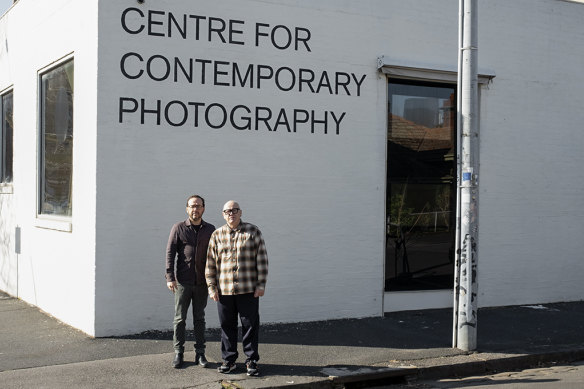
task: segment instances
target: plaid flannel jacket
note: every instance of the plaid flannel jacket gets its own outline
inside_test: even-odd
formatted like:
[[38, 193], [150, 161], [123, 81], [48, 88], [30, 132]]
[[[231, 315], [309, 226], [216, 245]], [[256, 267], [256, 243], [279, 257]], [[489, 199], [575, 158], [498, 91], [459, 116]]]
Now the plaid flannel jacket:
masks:
[[265, 289], [268, 271], [268, 259], [265, 244], [260, 230], [255, 225], [241, 221], [233, 231], [227, 224], [214, 231], [209, 242], [205, 274], [209, 295], [219, 291], [222, 295], [231, 295], [253, 293], [256, 289]]

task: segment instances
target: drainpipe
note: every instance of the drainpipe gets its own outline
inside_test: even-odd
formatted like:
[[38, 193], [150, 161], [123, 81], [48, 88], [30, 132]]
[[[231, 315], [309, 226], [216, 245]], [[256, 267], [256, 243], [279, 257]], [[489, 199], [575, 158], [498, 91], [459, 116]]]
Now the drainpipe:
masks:
[[15, 245], [16, 267], [16, 298], [19, 298], [19, 262], [21, 251], [21, 227], [17, 225], [15, 228]]
[[458, 187], [456, 255], [453, 339], [453, 347], [466, 351], [476, 350], [477, 341], [477, 298], [478, 282], [477, 278], [478, 218], [478, 80], [477, 72], [478, 51], [477, 0], [459, 0], [459, 42], [460, 46], [459, 57], [458, 83], [459, 93], [457, 133], [460, 144], [458, 159]]

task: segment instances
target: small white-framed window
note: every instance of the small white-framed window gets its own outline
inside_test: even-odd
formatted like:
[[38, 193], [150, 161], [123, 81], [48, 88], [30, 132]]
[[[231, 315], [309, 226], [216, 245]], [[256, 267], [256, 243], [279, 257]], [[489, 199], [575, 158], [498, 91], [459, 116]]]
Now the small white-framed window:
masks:
[[9, 90], [0, 94], [0, 113], [1, 117], [0, 140], [0, 185], [5, 186], [12, 183], [13, 179], [13, 90]]
[[73, 160], [73, 118], [74, 74], [74, 62], [71, 58], [39, 74], [39, 172], [38, 215], [52, 215], [64, 217], [72, 217], [72, 182]]

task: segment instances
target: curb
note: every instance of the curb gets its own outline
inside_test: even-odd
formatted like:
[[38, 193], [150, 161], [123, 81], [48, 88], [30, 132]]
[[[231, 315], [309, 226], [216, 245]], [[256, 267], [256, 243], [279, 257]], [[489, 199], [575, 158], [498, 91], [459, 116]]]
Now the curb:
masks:
[[582, 360], [584, 360], [584, 349], [571, 350], [545, 353], [527, 354], [522, 355], [496, 358], [479, 361], [466, 362], [454, 364], [445, 364], [422, 368], [418, 368], [417, 378], [426, 379], [433, 379], [472, 375], [504, 371], [511, 371], [524, 369], [553, 362], [566, 363]]
[[[374, 384], [381, 385], [391, 383], [403, 382], [407, 379], [437, 379], [455, 377], [460, 377], [505, 371], [514, 371], [551, 363], [569, 363], [584, 360], [584, 349], [579, 349], [555, 352], [518, 355], [507, 356], [467, 362], [443, 364], [425, 367], [395, 367], [381, 368], [371, 367], [361, 369], [361, 372], [354, 374], [350, 373], [342, 374], [347, 371], [342, 367], [329, 367], [322, 370], [329, 370], [333, 373], [337, 372], [337, 375], [330, 375], [326, 378], [317, 378], [309, 382], [270, 386], [261, 386], [262, 389], [317, 389], [326, 388], [335, 389], [342, 388], [363, 387], [363, 385]], [[224, 389], [246, 389], [245, 383], [225, 380], [220, 383]]]

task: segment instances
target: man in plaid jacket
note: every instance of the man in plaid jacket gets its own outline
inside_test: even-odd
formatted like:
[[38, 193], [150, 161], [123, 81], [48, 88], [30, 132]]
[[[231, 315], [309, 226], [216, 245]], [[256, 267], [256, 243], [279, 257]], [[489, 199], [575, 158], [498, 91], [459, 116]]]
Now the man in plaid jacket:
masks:
[[205, 274], [209, 295], [217, 303], [222, 336], [221, 347], [223, 363], [218, 370], [222, 373], [229, 373], [236, 368], [235, 362], [238, 356], [237, 347], [238, 315], [241, 321], [243, 338], [242, 342], [246, 360], [247, 375], [254, 376], [259, 374], [257, 363], [259, 359], [258, 347], [259, 317], [259, 297], [264, 296], [268, 270], [268, 259], [264, 241], [261, 232], [255, 225], [243, 222], [241, 218], [242, 211], [238, 203], [234, 201], [228, 201], [223, 208], [223, 216], [227, 223], [213, 232], [209, 242]]

